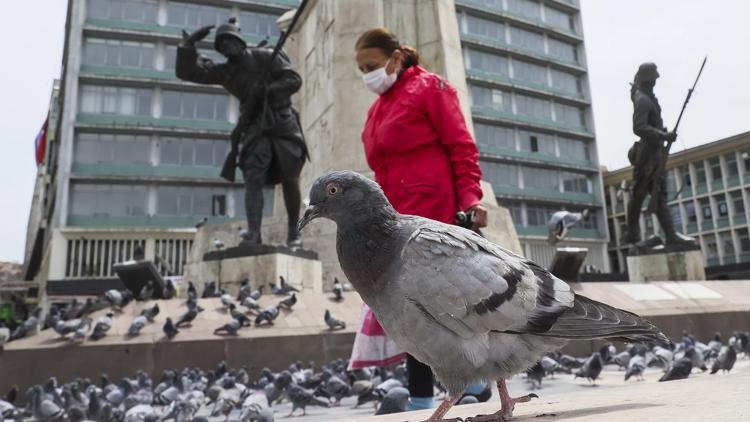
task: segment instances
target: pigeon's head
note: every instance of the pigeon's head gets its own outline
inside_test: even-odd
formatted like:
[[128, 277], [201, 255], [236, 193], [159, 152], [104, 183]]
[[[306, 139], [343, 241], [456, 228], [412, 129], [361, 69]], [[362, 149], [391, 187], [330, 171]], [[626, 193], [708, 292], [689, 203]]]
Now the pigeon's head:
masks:
[[373, 181], [353, 171], [334, 171], [323, 175], [317, 178], [310, 189], [309, 200], [309, 205], [306, 209], [304, 215], [298, 224], [298, 229], [302, 229], [311, 221], [319, 217], [324, 217], [339, 223], [345, 222], [349, 218], [368, 214], [369, 211], [390, 205], [379, 185]]

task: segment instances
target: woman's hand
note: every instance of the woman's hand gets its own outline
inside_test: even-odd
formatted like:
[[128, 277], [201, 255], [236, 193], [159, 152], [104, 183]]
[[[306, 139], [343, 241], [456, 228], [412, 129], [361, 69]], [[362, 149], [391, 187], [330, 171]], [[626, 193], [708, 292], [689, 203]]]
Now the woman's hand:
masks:
[[487, 208], [480, 204], [477, 204], [469, 209], [466, 213], [474, 213], [474, 223], [472, 227], [473, 230], [479, 229], [487, 226], [487, 218], [488, 212]]

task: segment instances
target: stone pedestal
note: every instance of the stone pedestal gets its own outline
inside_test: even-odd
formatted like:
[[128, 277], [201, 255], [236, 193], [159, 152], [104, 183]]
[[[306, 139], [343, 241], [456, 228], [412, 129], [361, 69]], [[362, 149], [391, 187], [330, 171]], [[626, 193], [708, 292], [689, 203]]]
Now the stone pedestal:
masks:
[[186, 270], [186, 279], [200, 280], [201, 284], [210, 281], [217, 281], [220, 287], [233, 295], [237, 293], [240, 281], [248, 278], [253, 289], [269, 283], [279, 283], [279, 276], [283, 276], [287, 283], [302, 291], [322, 293], [322, 264], [317, 258], [317, 254], [311, 251], [301, 249], [293, 250], [284, 246], [264, 245], [249, 247], [240, 246], [206, 253], [201, 261], [188, 264]]
[[628, 273], [630, 282], [668, 281], [706, 280], [702, 252], [699, 250], [690, 250], [688, 251], [665, 252], [627, 256]]

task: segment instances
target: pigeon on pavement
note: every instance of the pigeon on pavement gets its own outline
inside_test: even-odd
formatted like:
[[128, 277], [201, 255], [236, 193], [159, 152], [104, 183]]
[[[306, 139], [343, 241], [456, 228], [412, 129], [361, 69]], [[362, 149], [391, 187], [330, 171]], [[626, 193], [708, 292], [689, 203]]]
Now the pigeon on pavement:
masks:
[[142, 329], [147, 323], [148, 321], [146, 317], [142, 315], [140, 315], [134, 319], [130, 326], [128, 330], [127, 335], [132, 337], [138, 335]]
[[330, 330], [345, 329], [346, 327], [345, 322], [339, 320], [332, 315], [330, 311], [326, 309], [324, 315], [324, 320], [326, 324]]
[[334, 282], [332, 287], [332, 291], [334, 295], [334, 300], [338, 302], [342, 301], [343, 299], [343, 287], [338, 279], [339, 278], [334, 278]]
[[500, 247], [472, 231], [420, 217], [398, 214], [376, 183], [354, 172], [338, 171], [323, 175], [314, 182], [309, 195], [310, 203], [298, 225], [300, 230], [315, 218], [323, 217], [333, 220], [337, 226], [337, 253], [343, 271], [385, 330], [399, 347], [430, 366], [440, 383], [446, 387], [450, 397], [437, 408], [431, 418], [441, 419], [461, 396], [465, 388], [473, 382], [496, 379], [502, 407], [496, 415], [510, 420], [515, 403], [529, 401], [532, 395], [511, 399], [504, 380], [532, 365], [544, 354], [562, 347], [569, 340], [603, 338], [626, 341], [646, 341], [668, 344], [669, 340], [658, 328], [634, 314], [575, 294], [569, 285], [535, 263]]
[[293, 306], [297, 303], [297, 300], [296, 293], [292, 293], [291, 296], [285, 299], [280, 301], [277, 306], [278, 306], [278, 308], [287, 310], [291, 311]]
[[233, 335], [237, 335], [237, 333], [242, 326], [240, 322], [235, 319], [231, 319], [229, 322], [214, 330], [214, 334], [218, 335], [223, 334]]
[[[659, 382], [676, 380], [688, 378], [693, 368], [692, 359], [687, 355], [675, 361], [672, 365], [659, 380]], [[694, 353], [694, 349], [690, 349], [693, 353]]]
[[150, 322], [154, 322], [155, 317], [159, 314], [160, 310], [158, 303], [155, 303], [153, 307], [148, 308], [144, 309], [141, 311], [141, 315], [145, 316], [148, 320]]
[[714, 362], [711, 369], [711, 374], [715, 374], [720, 370], [728, 372], [732, 369], [735, 363], [737, 358], [737, 354], [735, 348], [730, 346], [722, 346], [718, 354], [718, 356]]
[[375, 415], [381, 415], [405, 412], [409, 406], [410, 400], [410, 395], [408, 390], [403, 387], [394, 387], [387, 392], [380, 405]]
[[137, 298], [141, 301], [148, 301], [152, 299], [154, 294], [154, 288], [153, 281], [149, 280], [146, 285], [143, 286]]
[[256, 326], [266, 323], [269, 325], [272, 325], [274, 320], [279, 316], [279, 310], [277, 306], [272, 306], [265, 309], [261, 312], [259, 314], [254, 321]]
[[179, 332], [179, 331], [175, 325], [170, 317], [167, 317], [165, 323], [163, 327], [163, 331], [167, 338], [169, 339], [173, 339]]

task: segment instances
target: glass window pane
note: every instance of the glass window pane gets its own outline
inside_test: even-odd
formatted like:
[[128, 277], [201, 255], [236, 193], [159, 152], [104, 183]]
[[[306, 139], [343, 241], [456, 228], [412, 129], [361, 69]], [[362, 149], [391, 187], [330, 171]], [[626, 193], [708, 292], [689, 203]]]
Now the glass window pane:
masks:
[[162, 115], [168, 117], [180, 117], [181, 115], [180, 93], [178, 92], [166, 90], [162, 92]]
[[180, 140], [173, 138], [162, 138], [160, 141], [160, 164], [173, 164], [175, 165], [180, 164]]
[[201, 139], [196, 141], [195, 146], [195, 165], [210, 166], [213, 164], [213, 145], [214, 141], [210, 140]]
[[548, 84], [546, 67], [519, 60], [512, 60], [513, 72], [513, 78], [519, 80], [525, 81], [533, 85], [542, 86], [546, 87]]
[[194, 165], [194, 147], [195, 141], [191, 139], [182, 139], [181, 142], [181, 165]]
[[480, 148], [498, 148], [516, 150], [515, 143], [514, 131], [512, 128], [490, 125], [479, 123], [474, 123], [476, 142]]
[[157, 190], [157, 213], [161, 215], [178, 215], [177, 200], [177, 188], [170, 186], [159, 186]]
[[511, 44], [516, 45], [522, 48], [533, 52], [544, 53], [544, 38], [541, 34], [516, 27], [511, 26], [510, 31]]

